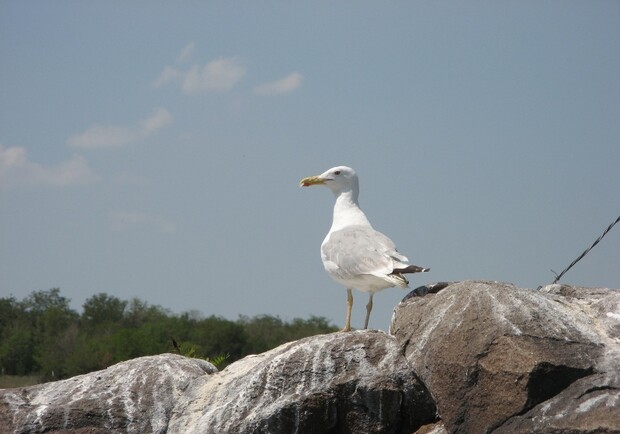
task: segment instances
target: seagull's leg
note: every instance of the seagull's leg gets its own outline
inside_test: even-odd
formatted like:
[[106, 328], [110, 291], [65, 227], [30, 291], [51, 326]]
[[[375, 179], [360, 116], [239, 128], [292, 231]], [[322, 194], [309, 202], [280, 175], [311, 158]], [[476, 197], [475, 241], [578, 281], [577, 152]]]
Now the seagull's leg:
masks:
[[351, 318], [351, 314], [353, 302], [353, 299], [352, 292], [351, 288], [347, 288], [347, 310], [345, 326], [343, 330], [341, 331], [346, 332], [347, 332], [351, 330], [350, 322]]
[[373, 299], [374, 293], [370, 292], [368, 304], [366, 306], [367, 313], [366, 314], [364, 329], [367, 329], [368, 327], [369, 319], [370, 315], [373, 305]]

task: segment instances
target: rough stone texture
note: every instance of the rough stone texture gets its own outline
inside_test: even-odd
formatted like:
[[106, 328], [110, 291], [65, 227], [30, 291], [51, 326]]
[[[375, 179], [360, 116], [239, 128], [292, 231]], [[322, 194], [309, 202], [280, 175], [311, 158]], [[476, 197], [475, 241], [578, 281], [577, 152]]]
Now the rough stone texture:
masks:
[[285, 344], [271, 351], [242, 359], [220, 373], [208, 362], [170, 354], [134, 359], [101, 371], [57, 382], [17, 389], [0, 390], [0, 433], [65, 433], [90, 434], [113, 433], [403, 433], [429, 434], [468, 433], [620, 434], [620, 290], [580, 288], [554, 284], [537, 291], [520, 289], [506, 283], [473, 281], [427, 285], [410, 294], [395, 310], [391, 330], [393, 336], [374, 330], [316, 336]]
[[[555, 410], [556, 421], [565, 418], [558, 426], [570, 426], [570, 417], [578, 418], [577, 413], [567, 417], [561, 409], [579, 408], [593, 421], [606, 411], [618, 411], [617, 392], [609, 374], [597, 390], [595, 373], [618, 373], [620, 310], [620, 292], [600, 289], [592, 290], [555, 285], [544, 288], [541, 292], [519, 289], [513, 285], [495, 282], [470, 281], [452, 284], [435, 295], [407, 298], [396, 308], [391, 329], [401, 344], [408, 360], [436, 400], [439, 414], [448, 432], [479, 433], [490, 432], [503, 425], [504, 432], [548, 432], [548, 419], [541, 416]], [[608, 418], [597, 427], [602, 428], [607, 424], [619, 428], [614, 419]], [[522, 415], [523, 426], [517, 424], [517, 415]], [[582, 384], [581, 395], [577, 395], [577, 384]], [[597, 432], [584, 429], [569, 432]]]
[[562, 285], [550, 285], [542, 289], [542, 293], [565, 297], [564, 302], [570, 303], [574, 308], [580, 310], [591, 319], [590, 326], [597, 331], [604, 342], [604, 349], [595, 366], [596, 374], [577, 380], [562, 392], [524, 414], [510, 419], [495, 432], [505, 434], [517, 432], [528, 433], [571, 434], [576, 433], [620, 433], [620, 291], [595, 288], [581, 288]]
[[217, 375], [196, 381], [176, 406], [170, 422], [169, 433], [390, 433], [411, 433], [420, 426], [435, 420], [435, 408], [427, 391], [410, 369], [394, 338], [382, 332], [361, 331], [317, 336], [284, 345], [263, 354], [247, 357], [231, 365]]
[[171, 354], [155, 355], [117, 364], [104, 370], [60, 381], [23, 388], [0, 390], [0, 433], [79, 433], [83, 434], [124, 433], [165, 433], [173, 407], [180, 395], [193, 379], [217, 372], [214, 366], [207, 362]]
[[447, 434], [447, 432], [443, 424], [444, 423], [440, 421], [432, 424], [425, 425], [419, 428], [414, 434]]
[[503, 425], [493, 432], [494, 434], [531, 433], [560, 434], [589, 433], [595, 434], [614, 433], [620, 433], [620, 384], [617, 376], [610, 377], [608, 372], [591, 376], [578, 380], [552, 399], [540, 404], [523, 415], [511, 418]]
[[429, 294], [435, 294], [439, 292], [449, 286], [459, 282], [437, 282], [430, 284], [419, 286], [412, 290], [404, 297], [403, 302], [413, 297], [422, 297]]

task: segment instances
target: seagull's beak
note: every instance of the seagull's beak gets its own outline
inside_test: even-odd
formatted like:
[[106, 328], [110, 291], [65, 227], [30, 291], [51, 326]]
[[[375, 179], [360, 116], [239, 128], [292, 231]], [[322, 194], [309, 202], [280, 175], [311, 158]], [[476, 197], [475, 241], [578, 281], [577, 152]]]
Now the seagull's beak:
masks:
[[303, 178], [300, 182], [300, 186], [303, 187], [308, 187], [314, 185], [320, 185], [325, 184], [325, 180], [319, 176], [311, 176], [309, 177]]

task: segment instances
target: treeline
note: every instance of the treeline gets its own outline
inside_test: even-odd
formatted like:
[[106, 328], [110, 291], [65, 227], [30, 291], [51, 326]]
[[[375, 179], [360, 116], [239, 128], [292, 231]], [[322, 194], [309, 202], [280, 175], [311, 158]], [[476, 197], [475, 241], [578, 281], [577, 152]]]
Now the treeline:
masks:
[[113, 364], [141, 356], [172, 352], [209, 359], [224, 359], [224, 366], [247, 355], [263, 352], [286, 342], [312, 335], [332, 332], [337, 329], [324, 318], [295, 319], [287, 322], [272, 316], [240, 317], [236, 322], [216, 316], [203, 318], [197, 311], [174, 315], [168, 310], [135, 298], [128, 301], [103, 293], [95, 295], [85, 302], [81, 314], [70, 308], [68, 299], [62, 296], [58, 287], [47, 291], [37, 291], [19, 302], [14, 297], [0, 298], [0, 373], [8, 375], [40, 375], [43, 380], [60, 379], [105, 368]]

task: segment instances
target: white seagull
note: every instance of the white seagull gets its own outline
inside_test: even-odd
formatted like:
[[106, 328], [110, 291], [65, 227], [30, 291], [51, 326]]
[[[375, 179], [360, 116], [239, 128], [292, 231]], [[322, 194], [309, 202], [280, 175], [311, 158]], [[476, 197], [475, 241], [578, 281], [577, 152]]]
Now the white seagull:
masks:
[[374, 293], [389, 287], [398, 286], [402, 288], [408, 287], [408, 281], [403, 274], [407, 273], [426, 272], [431, 269], [408, 264], [408, 259], [397, 251], [394, 242], [382, 233], [374, 229], [358, 204], [359, 186], [358, 176], [351, 167], [340, 166], [329, 169], [321, 175], [306, 177], [300, 181], [300, 186], [325, 185], [333, 192], [336, 198], [334, 208], [332, 225], [321, 246], [321, 255], [324, 267], [330, 277], [347, 288], [347, 311], [344, 331], [351, 331], [350, 321], [353, 301], [352, 288], [369, 293], [369, 299], [366, 309], [364, 329], [368, 327], [369, 318], [373, 305]]

